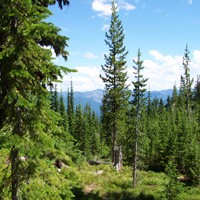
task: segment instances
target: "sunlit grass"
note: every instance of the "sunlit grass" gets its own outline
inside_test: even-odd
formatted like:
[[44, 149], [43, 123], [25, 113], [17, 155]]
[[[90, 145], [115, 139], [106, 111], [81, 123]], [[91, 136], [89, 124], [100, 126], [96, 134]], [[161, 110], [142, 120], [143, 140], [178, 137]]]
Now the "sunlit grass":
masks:
[[[87, 195], [87, 198], [80, 198], [83, 199], [94, 199], [123, 200], [140, 200], [144, 199], [155, 200], [159, 200], [163, 198], [165, 190], [166, 185], [168, 182], [168, 177], [163, 173], [158, 173], [150, 171], [139, 171], [137, 175], [137, 187], [133, 189], [132, 178], [132, 171], [130, 167], [125, 166], [119, 174], [111, 165], [106, 165], [90, 166], [86, 164], [79, 170], [80, 174], [80, 178], [83, 194]], [[193, 187], [186, 187], [186, 185], [178, 196], [178, 199], [183, 200], [196, 200], [200, 199], [199, 188]], [[103, 174], [98, 175], [94, 173], [99, 171], [103, 169]], [[92, 197], [90, 194], [96, 195]]]

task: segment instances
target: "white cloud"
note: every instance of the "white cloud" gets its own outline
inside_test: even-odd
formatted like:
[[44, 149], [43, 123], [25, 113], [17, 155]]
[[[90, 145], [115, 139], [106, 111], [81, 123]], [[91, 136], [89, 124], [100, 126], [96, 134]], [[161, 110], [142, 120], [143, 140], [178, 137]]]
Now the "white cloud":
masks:
[[[175, 83], [178, 88], [180, 81], [180, 77], [184, 72], [182, 64], [183, 55], [178, 55], [174, 56], [170, 55], [165, 55], [156, 50], [149, 51], [150, 58], [145, 60], [143, 64], [144, 67], [143, 74], [145, 78], [149, 78], [148, 82], [147, 89], [155, 90], [172, 89]], [[98, 75], [102, 73], [101, 66], [78, 66], [74, 68], [79, 72], [69, 74], [64, 76], [63, 81], [60, 87], [63, 91], [67, 90], [70, 83], [71, 77], [72, 77], [75, 92], [76, 91], [89, 91], [101, 88], [102, 89], [104, 88], [104, 84]], [[190, 55], [191, 61], [190, 66], [190, 70], [191, 78], [194, 78], [196, 80], [197, 75], [200, 74], [200, 50], [194, 50]], [[130, 78], [128, 82], [130, 84], [134, 79], [133, 72], [133, 68], [129, 66], [128, 71], [128, 75]], [[132, 85], [129, 87], [132, 88]]]
[[106, 16], [104, 17], [109, 16], [111, 15], [111, 7], [110, 0], [93, 0], [92, 5], [92, 9], [100, 14], [98, 15], [101, 16]]
[[155, 58], [155, 59], [159, 61], [160, 60], [162, 60], [162, 56], [163, 58], [162, 54], [155, 50], [152, 50], [148, 53]]
[[192, 52], [193, 58], [191, 62], [192, 69], [191, 70], [191, 76], [195, 78], [198, 76], [196, 75], [200, 75], [200, 50], [195, 50]]
[[84, 54], [84, 58], [85, 57], [89, 59], [98, 59], [99, 57], [91, 52], [87, 52]]
[[67, 90], [69, 85], [70, 85], [71, 77], [73, 82], [74, 91], [89, 91], [97, 89], [102, 89], [104, 88], [104, 84], [103, 83], [99, 77], [101, 67], [97, 67], [93, 66], [89, 67], [90, 66], [78, 66], [74, 68], [78, 70], [78, 72], [69, 74], [63, 78], [63, 83], [58, 87], [64, 91], [66, 91]]
[[105, 24], [103, 25], [101, 30], [103, 31], [107, 31], [109, 29], [110, 25], [109, 24]]
[[135, 6], [130, 4], [130, 3], [124, 1], [120, 1], [119, 6], [119, 7], [128, 11], [133, 10], [136, 8]]
[[194, 50], [193, 52], [193, 56], [194, 62], [198, 62], [196, 63], [200, 64], [200, 50]]
[[[93, 0], [92, 4], [92, 8], [94, 11], [100, 13], [97, 15], [101, 16], [106, 17], [110, 16], [112, 12], [111, 9], [111, 0]], [[134, 10], [136, 7], [133, 5], [129, 3], [124, 0], [120, 0], [118, 5], [119, 9], [122, 9], [127, 11]]]
[[[151, 90], [153, 90], [172, 89], [174, 84], [178, 87], [179, 87], [180, 81], [180, 77], [184, 72], [182, 64], [183, 56], [179, 55], [175, 56], [168, 55], [164, 55], [161, 53], [155, 50], [150, 50], [149, 55], [153, 57], [150, 59], [144, 60], [144, 77], [149, 78], [148, 85], [149, 85]], [[189, 66], [190, 68], [190, 72], [191, 78], [195, 79], [198, 73], [200, 73], [200, 51], [198, 50], [194, 50], [191, 55], [190, 53], [191, 62]]]

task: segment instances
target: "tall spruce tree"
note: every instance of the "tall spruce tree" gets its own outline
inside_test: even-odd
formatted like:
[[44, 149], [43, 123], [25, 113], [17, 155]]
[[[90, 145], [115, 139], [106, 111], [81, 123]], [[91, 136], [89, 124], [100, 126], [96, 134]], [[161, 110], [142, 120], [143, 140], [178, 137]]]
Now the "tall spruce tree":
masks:
[[[48, 23], [43, 20], [51, 14], [48, 8], [49, 5], [58, 2], [60, 7], [70, 2], [65, 0], [52, 1], [48, 0], [43, 1], [39, 0], [27, 0], [5, 1], [1, 0], [0, 14], [1, 18], [0, 23], [0, 78], [1, 98], [0, 106], [4, 129], [6, 124], [9, 128], [6, 135], [10, 150], [11, 172], [11, 196], [12, 200], [19, 200], [19, 189], [23, 181], [30, 177], [28, 172], [35, 173], [34, 169], [37, 165], [36, 160], [31, 158], [39, 157], [49, 148], [54, 146], [50, 144], [51, 138], [52, 130], [49, 130], [48, 123], [52, 120], [51, 116], [50, 103], [48, 100], [49, 93], [45, 87], [58, 79], [62, 72], [69, 72], [69, 69], [59, 66], [52, 62], [52, 55], [50, 49], [42, 48], [47, 46], [51, 47], [57, 56], [61, 56], [67, 61], [68, 52], [65, 50], [68, 38], [59, 34], [59, 28], [55, 27], [52, 23]], [[29, 158], [27, 170], [23, 169], [18, 156], [26, 154]]]
[[60, 108], [59, 102], [59, 98], [57, 88], [57, 84], [55, 84], [54, 91], [50, 92], [52, 93], [51, 102], [51, 107], [54, 111], [59, 112], [59, 106]]
[[191, 103], [192, 95], [192, 89], [193, 79], [190, 78], [190, 70], [189, 65], [191, 61], [189, 56], [189, 52], [187, 44], [185, 50], [185, 51], [182, 64], [183, 64], [184, 71], [184, 75], [182, 76], [181, 77], [180, 89], [181, 101], [186, 106], [187, 114], [188, 115], [189, 115], [190, 103]]
[[[125, 134], [126, 130], [125, 122], [126, 120], [126, 107], [128, 104], [128, 99], [130, 95], [128, 90], [128, 86], [126, 84], [127, 78], [128, 80], [126, 69], [126, 57], [127, 53], [126, 49], [124, 45], [124, 38], [125, 36], [123, 32], [123, 27], [121, 22], [119, 18], [118, 11], [117, 2], [114, 0], [112, 2], [112, 11], [110, 28], [106, 34], [106, 41], [105, 39], [106, 44], [109, 48], [109, 55], [104, 55], [106, 64], [102, 65], [103, 74], [99, 75], [105, 84], [105, 89], [103, 105], [103, 112], [104, 112], [102, 116], [107, 118], [109, 120], [103, 120], [103, 123], [109, 123], [109, 132], [110, 138], [110, 142], [112, 150], [112, 160], [115, 166], [115, 154], [114, 156], [115, 149], [120, 143], [119, 138], [119, 134]], [[104, 130], [105, 132], [108, 130]]]
[[68, 131], [68, 121], [66, 109], [64, 102], [64, 100], [62, 92], [62, 90], [60, 95], [59, 102], [59, 112], [62, 118], [60, 122], [60, 124], [64, 127], [65, 131]]
[[75, 122], [75, 116], [74, 103], [75, 105], [74, 100], [74, 96], [73, 83], [71, 80], [70, 84], [70, 88], [68, 89], [67, 104], [67, 112], [68, 118], [69, 128], [69, 132], [70, 132], [72, 136], [74, 136]]
[[131, 102], [132, 107], [131, 109], [130, 118], [131, 122], [130, 124], [134, 126], [130, 128], [134, 138], [132, 147], [133, 147], [132, 151], [133, 159], [133, 186], [136, 187], [137, 179], [137, 173], [138, 161], [139, 139], [141, 138], [142, 128], [143, 123], [142, 123], [144, 115], [145, 115], [147, 99], [145, 96], [146, 88], [146, 83], [148, 79], [145, 79], [142, 74], [142, 70], [145, 68], [142, 66], [143, 62], [141, 59], [141, 53], [139, 48], [137, 56], [137, 60], [133, 60], [135, 66], [133, 66], [134, 70], [135, 78], [136, 80], [132, 82], [133, 86], [134, 86], [133, 93], [132, 92], [133, 99]]

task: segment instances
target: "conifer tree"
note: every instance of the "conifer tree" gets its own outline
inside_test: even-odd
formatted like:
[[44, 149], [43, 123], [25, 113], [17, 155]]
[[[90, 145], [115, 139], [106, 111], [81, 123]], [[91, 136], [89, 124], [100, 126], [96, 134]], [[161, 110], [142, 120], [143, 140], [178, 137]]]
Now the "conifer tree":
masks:
[[89, 104], [87, 102], [84, 108], [84, 110], [83, 117], [84, 115], [83, 131], [84, 135], [82, 135], [84, 142], [84, 149], [83, 147], [84, 153], [87, 159], [91, 157], [91, 141], [93, 132], [92, 134], [91, 131], [91, 108]]
[[167, 101], [165, 105], [166, 110], [169, 111], [171, 107], [171, 97], [169, 95], [167, 98]]
[[[48, 148], [53, 147], [51, 136], [53, 130], [48, 129], [51, 127], [49, 121], [52, 120], [52, 113], [48, 99], [49, 92], [47, 91], [46, 86], [57, 80], [61, 75], [62, 72], [69, 72], [70, 70], [62, 66], [58, 66], [51, 61], [52, 57], [51, 50], [42, 47], [47, 46], [52, 48], [57, 56], [61, 56], [67, 61], [68, 52], [65, 50], [68, 38], [59, 34], [59, 29], [52, 24], [44, 21], [51, 13], [48, 8], [49, 4], [54, 4], [58, 1], [22, 0], [14, 1], [1, 1], [0, 13], [1, 17], [0, 26], [0, 76], [1, 100], [0, 104], [1, 112], [3, 117], [4, 125], [9, 125], [6, 136], [10, 146], [11, 176], [11, 184], [12, 200], [19, 200], [19, 188], [24, 180], [30, 177], [30, 173], [35, 174], [34, 168], [37, 166], [36, 161]], [[23, 170], [18, 157], [23, 154], [29, 155], [27, 170]], [[65, 0], [58, 0], [60, 7], [70, 2]]]
[[90, 104], [87, 103], [84, 110], [85, 122], [86, 127], [85, 125], [86, 131], [85, 129], [86, 134], [85, 143], [85, 148], [88, 152], [87, 155], [96, 156], [99, 151], [100, 146], [99, 141], [99, 125], [98, 120], [96, 116], [94, 111], [92, 111]]
[[151, 93], [149, 88], [147, 98], [147, 116], [150, 116], [151, 112]]
[[[97, 127], [96, 126], [94, 130], [92, 118], [91, 108], [89, 104], [86, 104], [83, 111], [81, 104], [78, 104], [80, 105], [76, 107], [76, 112], [75, 123], [74, 136], [77, 141], [78, 146], [79, 148], [83, 153], [86, 158], [89, 159], [95, 151], [93, 148], [93, 145], [94, 145], [99, 141], [97, 140], [94, 141], [93, 134], [95, 134], [95, 130], [99, 128]], [[93, 142], [95, 143], [92, 144], [92, 141]], [[96, 137], [95, 139], [97, 139]]]
[[[124, 38], [125, 36], [123, 32], [123, 27], [121, 22], [119, 18], [118, 11], [117, 2], [114, 0], [112, 2], [112, 11], [110, 28], [106, 34], [106, 41], [105, 39], [106, 44], [109, 48], [109, 55], [104, 55], [106, 64], [102, 65], [103, 74], [99, 75], [105, 84], [105, 91], [103, 101], [103, 108], [102, 113], [103, 111], [102, 117], [105, 117], [106, 119], [102, 119], [102, 122], [109, 123], [110, 128], [109, 129], [110, 138], [108, 139], [112, 142], [109, 142], [112, 150], [112, 160], [116, 165], [114, 158], [115, 157], [114, 152], [116, 146], [121, 145], [119, 140], [120, 134], [125, 134], [126, 130], [125, 121], [126, 123], [126, 111], [128, 103], [128, 99], [130, 95], [128, 90], [128, 86], [126, 84], [127, 79], [126, 64], [126, 57], [127, 53], [126, 49], [124, 45]], [[104, 123], [102, 128], [106, 127]]]
[[80, 142], [82, 138], [82, 133], [83, 119], [84, 121], [83, 116], [83, 110], [81, 105], [80, 103], [77, 107], [76, 105], [75, 116], [75, 125], [74, 134], [74, 138], [75, 138], [77, 143], [81, 143]]
[[67, 104], [67, 112], [68, 118], [69, 128], [69, 132], [70, 132], [72, 136], [74, 136], [75, 122], [75, 117], [74, 102], [74, 96], [73, 83], [71, 80], [70, 84], [70, 88], [68, 89]]
[[182, 64], [183, 64], [184, 72], [184, 76], [181, 76], [180, 90], [181, 100], [186, 107], [187, 113], [188, 116], [189, 114], [189, 110], [190, 104], [192, 97], [192, 90], [191, 88], [193, 83], [193, 79], [190, 78], [190, 70], [189, 65], [191, 61], [189, 56], [189, 52], [187, 44], [185, 50], [185, 51]]
[[61, 121], [61, 125], [64, 127], [65, 131], [68, 131], [68, 125], [67, 114], [65, 106], [63, 96], [61, 91], [59, 102], [59, 112], [62, 118]]
[[100, 150], [100, 125], [99, 120], [94, 111], [92, 112], [90, 117], [91, 117], [90, 131], [91, 139], [91, 152], [93, 156], [94, 156], [98, 154], [99, 154]]
[[60, 108], [59, 101], [58, 93], [57, 89], [57, 85], [55, 83], [54, 91], [52, 91], [51, 106], [54, 111], [59, 112], [59, 106]]
[[133, 186], [136, 187], [137, 180], [136, 177], [138, 162], [139, 138], [140, 140], [142, 129], [142, 122], [144, 115], [146, 111], [146, 102], [145, 91], [146, 83], [148, 79], [143, 78], [142, 71], [145, 68], [142, 66], [143, 62], [141, 59], [141, 53], [139, 48], [137, 56], [137, 60], [133, 60], [135, 66], [133, 66], [135, 72], [134, 72], [136, 80], [131, 83], [134, 85], [133, 93], [132, 96], [133, 96], [133, 100], [131, 101], [132, 107], [130, 116], [134, 127], [132, 127], [132, 133], [134, 138], [133, 151], [132, 149], [133, 159]]
[[178, 108], [179, 105], [177, 104], [180, 102], [179, 98], [180, 94], [179, 96], [178, 93], [176, 85], [174, 85], [173, 88], [171, 102], [171, 110], [173, 111], [177, 108]]

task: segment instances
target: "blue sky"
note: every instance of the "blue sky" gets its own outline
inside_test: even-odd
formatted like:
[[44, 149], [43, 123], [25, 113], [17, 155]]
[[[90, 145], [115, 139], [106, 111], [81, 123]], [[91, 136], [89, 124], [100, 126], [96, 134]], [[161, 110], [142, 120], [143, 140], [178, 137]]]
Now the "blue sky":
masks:
[[[144, 68], [143, 73], [146, 78], [149, 78], [147, 89], [156, 90], [171, 89], [175, 83], [179, 88], [180, 77], [183, 73], [182, 60], [186, 43], [190, 52], [191, 64], [190, 62], [191, 75], [196, 80], [197, 75], [200, 74], [200, 0], [118, 0], [119, 12], [119, 16], [124, 28], [125, 37], [124, 44], [129, 53], [127, 57], [127, 69], [130, 83], [133, 79], [133, 64], [132, 60], [136, 57], [138, 48], [140, 48], [142, 53], [141, 59], [145, 61], [143, 64]], [[78, 72], [69, 74], [63, 77], [63, 83], [59, 86], [63, 91], [68, 89], [69, 81], [72, 79], [75, 91], [88, 91], [96, 89], [103, 89], [104, 85], [98, 75], [102, 73], [101, 66], [105, 63], [103, 55], [108, 52], [108, 48], [105, 44], [105, 32], [109, 29], [111, 9], [110, 8], [110, 0], [71, 0], [70, 6], [63, 9], [59, 10], [58, 6], [54, 6], [50, 7], [53, 14], [48, 20], [52, 22], [57, 26], [61, 28], [61, 34], [70, 38], [67, 49], [70, 53], [68, 61], [66, 63], [60, 58], [56, 58], [55, 62], [78, 70]]]

